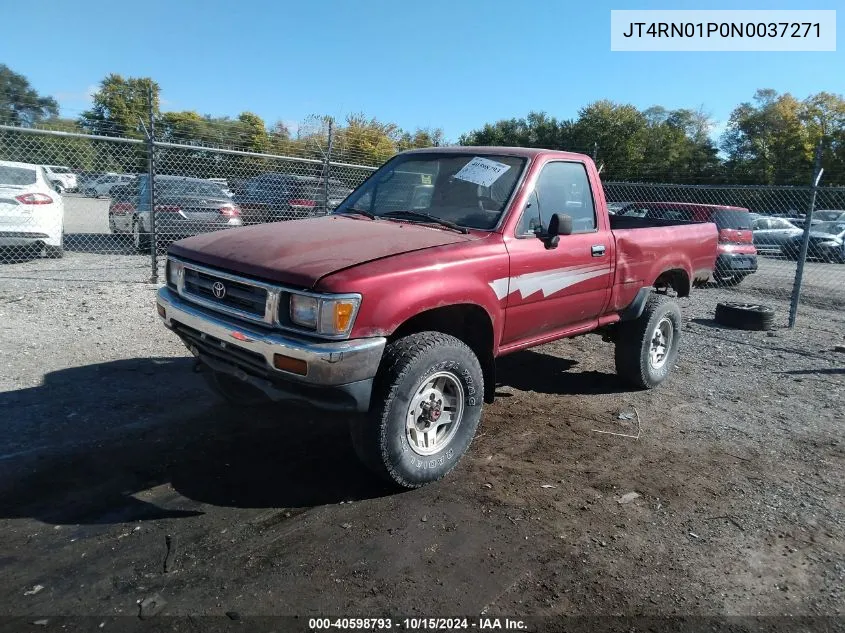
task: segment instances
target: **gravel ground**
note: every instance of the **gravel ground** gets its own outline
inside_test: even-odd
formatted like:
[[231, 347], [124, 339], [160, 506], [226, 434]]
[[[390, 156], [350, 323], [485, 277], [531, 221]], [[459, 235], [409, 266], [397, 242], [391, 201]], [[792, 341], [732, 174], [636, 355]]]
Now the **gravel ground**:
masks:
[[[181, 344], [158, 323], [147, 258], [73, 253], [62, 261], [30, 261], [0, 269], [0, 413], [0, 616], [138, 615], [137, 601], [156, 594], [167, 600], [162, 614], [397, 614], [436, 616], [462, 614], [843, 615], [845, 534], [842, 403], [845, 392], [845, 355], [832, 350], [845, 336], [845, 313], [804, 305], [797, 329], [767, 333], [726, 330], [711, 321], [716, 300], [761, 297], [757, 282], [732, 290], [704, 288], [682, 303], [685, 320], [681, 357], [670, 380], [654, 392], [629, 392], [613, 376], [612, 348], [593, 335], [502, 358], [497, 403], [487, 407], [470, 452], [448, 479], [420, 490], [397, 494], [372, 478], [353, 458], [343, 417], [292, 407], [272, 406], [247, 415], [221, 406], [208, 393]], [[810, 287], [811, 303], [837, 297]], [[785, 323], [786, 303], [768, 297], [772, 303]]]

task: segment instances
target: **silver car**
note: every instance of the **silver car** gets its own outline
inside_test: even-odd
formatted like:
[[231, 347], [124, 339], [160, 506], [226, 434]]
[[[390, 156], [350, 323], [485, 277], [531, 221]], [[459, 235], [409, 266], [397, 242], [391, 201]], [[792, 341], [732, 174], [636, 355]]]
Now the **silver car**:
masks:
[[800, 236], [804, 231], [785, 219], [772, 217], [757, 216], [752, 223], [753, 241], [755, 247], [759, 253], [781, 254], [783, 245], [791, 242], [796, 236]]

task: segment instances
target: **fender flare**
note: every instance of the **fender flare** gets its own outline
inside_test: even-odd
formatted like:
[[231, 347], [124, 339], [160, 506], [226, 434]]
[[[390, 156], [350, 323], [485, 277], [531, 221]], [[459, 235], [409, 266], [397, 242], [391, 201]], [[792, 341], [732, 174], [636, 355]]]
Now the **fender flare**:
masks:
[[632, 321], [638, 319], [643, 313], [648, 299], [652, 292], [652, 287], [641, 287], [632, 302], [624, 309], [620, 312], [620, 321]]

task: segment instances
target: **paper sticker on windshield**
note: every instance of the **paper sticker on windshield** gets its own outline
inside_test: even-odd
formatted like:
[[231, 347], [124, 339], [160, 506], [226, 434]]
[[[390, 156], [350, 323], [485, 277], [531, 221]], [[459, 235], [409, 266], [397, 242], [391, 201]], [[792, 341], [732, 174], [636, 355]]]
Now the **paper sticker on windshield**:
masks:
[[489, 187], [511, 167], [508, 165], [481, 157], [475, 157], [454, 175], [455, 178], [466, 181], [486, 187]]
[[424, 185], [431, 185], [432, 183], [432, 178], [430, 174], [421, 174], [421, 184]]

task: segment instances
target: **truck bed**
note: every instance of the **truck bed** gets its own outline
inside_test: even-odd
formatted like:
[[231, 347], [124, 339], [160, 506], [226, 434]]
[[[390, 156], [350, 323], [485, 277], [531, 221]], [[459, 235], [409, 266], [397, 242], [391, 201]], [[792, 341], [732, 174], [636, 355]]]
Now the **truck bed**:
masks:
[[611, 229], [616, 246], [616, 266], [611, 310], [622, 310], [632, 301], [641, 287], [651, 285], [654, 280], [667, 271], [683, 271], [691, 285], [697, 281], [706, 281], [714, 270], [718, 235], [716, 224], [659, 219], [609, 216]]

